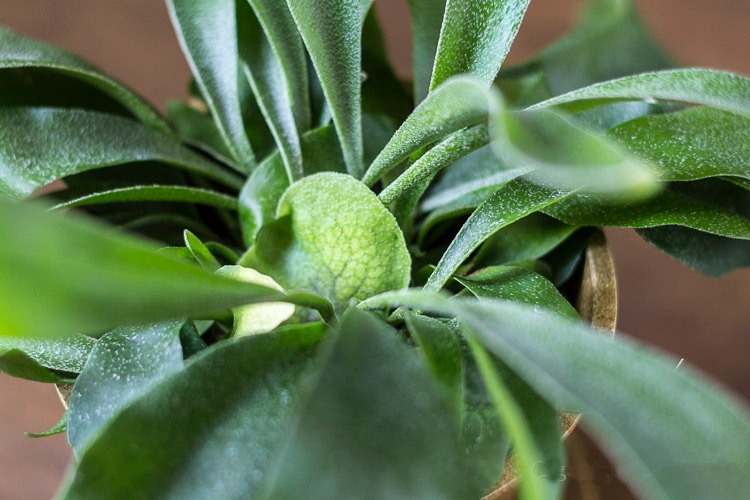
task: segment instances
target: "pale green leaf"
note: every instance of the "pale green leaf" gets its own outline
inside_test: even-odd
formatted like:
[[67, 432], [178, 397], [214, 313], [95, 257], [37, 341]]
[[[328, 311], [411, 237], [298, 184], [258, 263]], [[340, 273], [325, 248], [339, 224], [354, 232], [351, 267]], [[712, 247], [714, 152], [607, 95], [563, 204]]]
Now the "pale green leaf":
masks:
[[362, 174], [361, 85], [361, 28], [363, 19], [359, 0], [323, 0], [312, 2], [305, 0], [287, 0], [288, 4], [311, 58], [318, 75], [336, 127], [349, 173], [358, 179]]
[[24, 37], [5, 28], [0, 28], [0, 69], [39, 68], [55, 72], [80, 80], [103, 92], [118, 102], [147, 125], [168, 134], [170, 129], [158, 112], [132, 91], [77, 57], [57, 47]]
[[186, 229], [183, 234], [185, 245], [199, 264], [204, 268], [211, 271], [217, 271], [221, 266], [218, 260], [198, 237], [190, 231]]
[[287, 289], [305, 289], [320, 293], [334, 303], [337, 309], [343, 309], [351, 299], [360, 300], [384, 291], [403, 288], [409, 285], [411, 261], [403, 236], [394, 218], [366, 186], [348, 175], [335, 173], [320, 173], [303, 179], [290, 187], [279, 202], [276, 221], [263, 227], [258, 235], [256, 246], [242, 263], [274, 278]]
[[118, 413], [165, 378], [183, 368], [183, 356], [179, 333], [184, 321], [171, 321], [146, 326], [119, 328], [104, 335], [98, 340], [74, 386], [70, 398], [68, 424], [68, 439], [78, 458], [90, 443], [108, 423]]
[[493, 234], [502, 228], [534, 212], [538, 211], [567, 197], [570, 193], [547, 188], [519, 179], [510, 182], [494, 194], [477, 209], [463, 226], [440, 260], [425, 286], [426, 290], [439, 290], [474, 250]]
[[[301, 146], [291, 100], [281, 64], [258, 20], [250, 7], [239, 2], [237, 6], [237, 18], [239, 38], [239, 51], [242, 69], [252, 89], [259, 107], [273, 135], [285, 165], [288, 178], [292, 182], [302, 177], [303, 171]], [[280, 2], [279, 10], [287, 8]]]
[[27, 437], [32, 438], [40, 438], [52, 436], [57, 435], [63, 433], [67, 431], [68, 423], [68, 413], [67, 409], [61, 418], [53, 427], [46, 431], [39, 433], [24, 432]]
[[153, 130], [125, 118], [90, 111], [44, 108], [0, 108], [0, 199], [18, 199], [28, 196], [35, 190], [62, 177], [98, 168], [134, 162], [155, 161], [163, 162], [188, 171], [200, 174], [233, 187], [241, 186], [241, 180], [218, 165], [183, 147], [172, 137]]
[[168, 9], [181, 46], [201, 93], [217, 124], [224, 140], [233, 157], [247, 172], [255, 166], [255, 157], [245, 130], [240, 103], [238, 47], [235, 0], [167, 0]]
[[295, 119], [297, 129], [301, 134], [311, 127], [311, 113], [308, 84], [307, 62], [304, 45], [298, 32], [293, 18], [286, 2], [279, 0], [248, 0], [259, 21], [282, 70], [287, 91]]
[[470, 74], [476, 77], [488, 87], [492, 84], [515, 38], [529, 4], [529, 0], [447, 0], [430, 86], [431, 92], [451, 77], [461, 74]]
[[316, 302], [326, 317], [329, 306], [323, 299], [308, 293], [290, 292], [286, 294], [264, 287], [220, 277], [197, 266], [158, 252], [156, 246], [118, 233], [112, 229], [69, 215], [50, 214], [30, 203], [18, 204], [0, 203], [0, 276], [0, 336], [37, 336], [74, 333], [98, 333], [117, 326], [139, 324], [187, 315], [198, 316], [216, 312], [247, 303], [267, 301]]

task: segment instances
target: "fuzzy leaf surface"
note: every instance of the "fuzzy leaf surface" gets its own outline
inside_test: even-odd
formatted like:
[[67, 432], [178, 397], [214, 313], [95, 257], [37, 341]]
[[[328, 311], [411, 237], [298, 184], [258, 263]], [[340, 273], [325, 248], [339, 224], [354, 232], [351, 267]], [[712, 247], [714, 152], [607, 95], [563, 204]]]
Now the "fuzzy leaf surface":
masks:
[[221, 134], [234, 159], [248, 172], [255, 166], [255, 157], [245, 130], [240, 102], [238, 45], [235, 0], [167, 0], [168, 9], [179, 41], [198, 86], [219, 128]]
[[12, 376], [40, 382], [58, 382], [64, 379], [58, 372], [73, 374], [80, 373], [96, 341], [89, 337], [81, 335], [73, 335], [67, 338], [47, 338], [35, 339], [0, 335], [0, 371]]
[[68, 421], [68, 440], [79, 458], [86, 447], [108, 423], [115, 416], [137, 398], [146, 393], [157, 383], [183, 367], [183, 356], [179, 333], [184, 321], [171, 321], [144, 326], [119, 328], [107, 333], [98, 340], [74, 386], [71, 394]]
[[152, 201], [180, 202], [212, 206], [232, 210], [237, 210], [237, 198], [211, 190], [184, 186], [144, 185], [142, 186], [133, 186], [92, 193], [66, 201], [54, 206], [53, 209], [59, 209], [98, 204]]
[[59, 178], [94, 169], [133, 162], [158, 161], [211, 178], [230, 186], [236, 186], [240, 183], [238, 178], [215, 163], [205, 159], [179, 144], [174, 138], [124, 118], [91, 111], [41, 108], [0, 109], [0, 199], [13, 200], [27, 197], [35, 190]]
[[407, 0], [410, 12], [413, 42], [413, 50], [412, 54], [414, 82], [414, 99], [416, 105], [422, 102], [429, 92], [435, 58], [446, 6], [447, 0]]

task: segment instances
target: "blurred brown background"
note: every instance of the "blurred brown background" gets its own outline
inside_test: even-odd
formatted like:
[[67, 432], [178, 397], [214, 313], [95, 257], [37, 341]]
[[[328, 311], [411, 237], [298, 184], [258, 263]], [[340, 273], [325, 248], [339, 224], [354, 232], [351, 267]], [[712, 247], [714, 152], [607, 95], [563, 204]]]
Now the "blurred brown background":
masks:
[[[750, 270], [738, 271], [717, 281], [689, 271], [641, 241], [632, 231], [617, 230], [608, 232], [618, 269], [620, 300], [620, 329], [682, 357], [714, 376], [746, 400], [750, 402], [750, 369], [746, 360], [750, 350]], [[0, 23], [19, 32], [58, 44], [80, 55], [119, 78], [163, 109], [166, 99], [184, 96], [188, 71], [174, 39], [163, 3], [158, 0], [0, 0]], [[69, 456], [64, 436], [31, 441], [23, 436], [23, 431], [41, 431], [53, 425], [63, 412], [50, 386], [19, 381], [0, 374], [0, 500], [50, 498], [63, 475]], [[750, 39], [747, 33], [750, 4], [747, 0], [640, 0], [642, 14], [655, 37], [683, 64], [720, 68], [750, 74]], [[563, 33], [574, 18], [574, 9], [582, 0], [533, 0], [518, 41], [511, 53], [511, 60], [520, 60]], [[404, 0], [375, 0], [381, 16], [385, 21], [391, 54], [402, 77], [410, 74], [409, 19]]]

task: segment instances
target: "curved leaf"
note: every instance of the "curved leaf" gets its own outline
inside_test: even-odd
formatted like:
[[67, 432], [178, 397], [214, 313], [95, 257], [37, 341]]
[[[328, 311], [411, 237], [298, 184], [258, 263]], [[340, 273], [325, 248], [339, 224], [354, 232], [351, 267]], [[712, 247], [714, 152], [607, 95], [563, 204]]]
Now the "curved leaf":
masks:
[[304, 45], [298, 32], [293, 18], [286, 2], [279, 0], [248, 0], [259, 21], [282, 70], [287, 91], [295, 119], [297, 129], [301, 134], [311, 127], [311, 112], [308, 83], [307, 63]]
[[431, 92], [448, 79], [459, 74], [470, 74], [476, 77], [488, 87], [492, 84], [502, 64], [519, 29], [530, 0], [447, 0], [430, 86]]
[[379, 194], [379, 198], [386, 206], [418, 187], [425, 181], [430, 178], [442, 169], [482, 147], [487, 145], [489, 141], [487, 126], [479, 125], [469, 129], [455, 133], [425, 153], [394, 181], [390, 184]]
[[81, 335], [73, 335], [67, 338], [49, 338], [35, 339], [20, 337], [0, 335], [0, 371], [15, 377], [42, 382], [59, 382], [66, 378], [63, 374], [75, 374], [81, 372], [88, 357], [96, 342], [94, 339]]
[[394, 218], [367, 187], [347, 174], [322, 173], [302, 179], [290, 187], [279, 202], [276, 221], [265, 226], [260, 232], [254, 249], [242, 264], [275, 278], [285, 288], [313, 290], [328, 298], [340, 311], [352, 300], [362, 300], [379, 292], [407, 287], [410, 280], [411, 260], [404, 238]]
[[200, 239], [190, 231], [186, 229], [183, 234], [186, 248], [189, 250], [195, 259], [203, 268], [212, 271], [216, 271], [222, 266], [217, 259]]
[[117, 116], [81, 110], [42, 108], [0, 108], [0, 199], [19, 199], [30, 195], [33, 191], [62, 177], [97, 168], [134, 162], [151, 161], [160, 161], [182, 169], [200, 174], [233, 187], [241, 185], [238, 178], [218, 165], [183, 147], [173, 138], [134, 122]]
[[115, 329], [101, 337], [94, 347], [83, 370], [77, 379], [70, 397], [68, 423], [68, 440], [78, 457], [113, 417], [165, 378], [183, 368], [183, 356], [179, 336], [183, 321], [171, 321], [163, 323], [144, 326]]
[[179, 41], [201, 93], [217, 124], [220, 132], [233, 157], [247, 172], [255, 166], [255, 158], [245, 130], [240, 103], [238, 46], [235, 0], [167, 0], [168, 9]]
[[679, 225], [713, 234], [734, 238], [750, 239], [750, 218], [744, 217], [722, 207], [702, 202], [668, 188], [655, 197], [643, 202], [613, 202], [587, 195], [575, 195], [554, 205], [544, 208], [543, 212], [567, 224], [579, 226], [597, 226], [643, 228], [672, 225]]
[[225, 342], [192, 358], [185, 369], [156, 384], [149, 392], [126, 407], [110, 422], [83, 453], [62, 497], [67, 499], [112, 497], [143, 498], [248, 498], [258, 496], [259, 483], [267, 479], [268, 469], [288, 437], [291, 421], [305, 392], [304, 378], [325, 329], [318, 324], [301, 326], [286, 331]]
[[[0, 276], [0, 336], [35, 336], [68, 334], [73, 332], [97, 333], [117, 326], [139, 324], [187, 315], [198, 317], [248, 303], [268, 301], [316, 302], [325, 317], [329, 315], [330, 307], [323, 299], [308, 293], [290, 292], [286, 294], [261, 286], [219, 277], [194, 265], [158, 252], [157, 247], [102, 226], [71, 215], [50, 214], [30, 203], [18, 204], [0, 203]], [[39, 313], [40, 304], [44, 305], [44, 314]], [[42, 281], [45, 287], [37, 286]]]
[[361, 177], [363, 148], [362, 143], [361, 116], [361, 29], [363, 18], [361, 10], [360, 0], [321, 0], [313, 3], [307, 0], [287, 0], [290, 9], [307, 48], [318, 75], [336, 127], [349, 173], [356, 178]]
[[[209, 113], [200, 111], [187, 103], [176, 101], [167, 102], [167, 114], [170, 122], [183, 142], [202, 150], [224, 163], [229, 164], [233, 163], [232, 155], [224, 142], [216, 123]], [[235, 170], [239, 167], [233, 166]]]
[[467, 276], [454, 278], [478, 298], [492, 298], [518, 302], [547, 309], [564, 317], [578, 319], [578, 314], [571, 304], [567, 301], [557, 289], [554, 284], [541, 275], [521, 267], [513, 266], [494, 266], [477, 271]]
[[656, 173], [661, 181], [687, 181], [719, 176], [735, 176], [750, 179], [750, 116], [743, 116], [707, 107], [700, 107], [668, 114], [642, 117], [622, 124], [610, 131], [610, 135], [625, 145], [630, 151], [659, 165]]
[[104, 203], [114, 203], [144, 201], [158, 201], [181, 202], [206, 205], [237, 210], [237, 201], [235, 197], [230, 196], [210, 190], [183, 186], [172, 186], [154, 185], [152, 186], [132, 186], [93, 193], [60, 203], [52, 207], [53, 210]]
[[518, 178], [510, 182], [494, 194], [477, 209], [463, 226], [440, 260], [425, 286], [425, 290], [439, 290], [450, 279], [452, 275], [477, 247], [493, 234], [502, 228], [529, 214], [540, 210], [569, 196], [572, 193], [553, 190], [533, 184]]
[[285, 164], [287, 175], [292, 182], [302, 177], [303, 172], [301, 147], [291, 101], [282, 67], [258, 20], [250, 7], [241, 2], [237, 4], [237, 16], [239, 39], [239, 51], [242, 68], [256, 98], [257, 103], [272, 133]]
[[617, 462], [619, 471], [640, 496], [658, 498], [733, 498], [737, 492], [750, 489], [750, 478], [746, 473], [750, 465], [750, 415], [741, 403], [683, 363], [677, 368], [677, 360], [655, 352], [621, 335], [613, 339], [576, 322], [562, 320], [557, 316], [507, 302], [452, 300], [417, 292], [393, 292], [362, 302], [360, 308], [409, 307], [444, 315], [460, 316], [462, 322], [473, 331], [482, 345], [510, 367], [544, 398], [566, 408], [583, 412], [583, 423], [599, 442], [609, 457]]
[[412, 57], [413, 67], [414, 103], [419, 104], [426, 97], [429, 92], [435, 58], [437, 50], [447, 0], [407, 0], [411, 16], [413, 47]]
[[24, 433], [27, 437], [32, 438], [41, 438], [56, 435], [63, 433], [67, 431], [68, 423], [68, 412], [66, 411], [58, 422], [51, 428], [46, 431], [39, 433], [34, 433], [26, 432]]
[[57, 47], [24, 37], [0, 26], [0, 69], [41, 68], [60, 73], [82, 81], [104, 92], [109, 96], [113, 98], [146, 124], [165, 133], [170, 133], [170, 128], [156, 110], [129, 89], [75, 56]]
[[557, 107], [569, 112], [578, 112], [615, 101], [640, 100], [651, 100], [655, 99], [705, 105], [737, 114], [750, 115], [750, 79], [733, 73], [707, 69], [692, 68], [660, 71], [629, 76], [596, 84], [555, 97], [534, 105], [530, 109]]

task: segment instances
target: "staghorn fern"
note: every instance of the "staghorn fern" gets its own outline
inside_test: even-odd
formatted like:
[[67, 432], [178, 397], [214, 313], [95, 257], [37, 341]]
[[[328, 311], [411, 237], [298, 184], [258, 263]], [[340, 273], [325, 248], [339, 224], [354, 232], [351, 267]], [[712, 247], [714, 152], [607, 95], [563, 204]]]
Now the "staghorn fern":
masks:
[[[0, 371], [30, 380], [72, 385], [69, 411], [50, 433], [67, 431], [76, 459], [61, 498], [480, 498], [501, 475], [506, 457], [514, 455], [522, 498], [559, 498], [565, 466], [558, 411], [576, 411], [637, 493], [646, 498], [735, 498], [750, 489], [750, 416], [742, 405], [691, 368], [620, 335], [610, 340], [582, 324], [569, 301], [589, 236], [598, 226], [635, 227], [646, 240], [701, 272], [717, 276], [750, 263], [750, 79], [714, 70], [674, 69], [644, 33], [628, 0], [593, 0], [572, 33], [520, 66], [500, 69], [524, 16], [528, 0], [408, 0], [414, 28], [414, 86], [408, 91], [389, 67], [370, 0], [168, 0], [169, 11], [194, 75], [189, 102], [171, 102], [167, 120], [124, 86], [68, 53], [2, 29], [0, 35], [0, 281]], [[40, 188], [60, 178], [66, 188], [22, 202]]]

